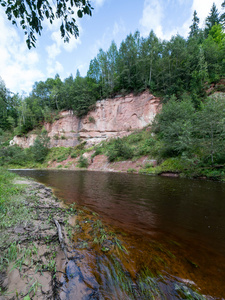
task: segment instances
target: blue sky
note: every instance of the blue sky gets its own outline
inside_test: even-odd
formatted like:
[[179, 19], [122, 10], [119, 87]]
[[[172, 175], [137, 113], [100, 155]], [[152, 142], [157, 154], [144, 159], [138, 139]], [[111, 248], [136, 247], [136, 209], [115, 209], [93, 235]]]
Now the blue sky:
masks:
[[31, 90], [34, 83], [41, 80], [45, 81], [49, 77], [54, 77], [57, 72], [63, 80], [71, 74], [75, 75], [78, 68], [82, 76], [85, 76], [88, 69], [90, 60], [96, 56], [100, 48], [107, 51], [113, 39], [119, 47], [121, 42], [129, 34], [139, 30], [142, 36], [147, 36], [152, 28], [160, 39], [168, 40], [174, 35], [179, 34], [186, 37], [189, 31], [189, 27], [192, 23], [193, 11], [196, 10], [202, 26], [214, 2], [220, 12], [222, 0], [112, 0], [92, 0], [91, 2], [94, 9], [92, 17], [86, 16], [78, 20], [80, 35], [78, 39], [72, 39], [69, 44], [64, 44], [60, 37], [58, 24], [50, 26], [47, 22], [41, 36], [38, 39], [36, 49], [28, 50], [26, 46], [25, 39], [20, 29], [11, 25], [4, 14], [4, 11], [0, 7], [0, 76], [4, 81], [7, 87], [13, 92], [23, 94], [28, 94]]

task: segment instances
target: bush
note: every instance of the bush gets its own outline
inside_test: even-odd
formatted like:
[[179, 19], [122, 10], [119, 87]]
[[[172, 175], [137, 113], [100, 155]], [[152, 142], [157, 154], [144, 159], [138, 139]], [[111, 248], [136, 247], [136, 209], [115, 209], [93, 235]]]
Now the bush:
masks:
[[91, 159], [95, 158], [94, 157], [103, 153], [103, 149], [100, 147], [99, 146], [91, 156]]
[[107, 153], [108, 158], [109, 162], [112, 162], [119, 158], [126, 159], [130, 159], [134, 156], [133, 149], [121, 139], [117, 138], [119, 139], [115, 139], [113, 144], [112, 145], [109, 149]]
[[42, 132], [36, 139], [33, 146], [32, 145], [31, 150], [33, 154], [34, 158], [36, 162], [43, 162], [45, 159], [48, 153], [48, 148], [50, 139], [47, 134], [46, 132]]
[[94, 117], [90, 116], [89, 115], [88, 121], [89, 119], [89, 122], [94, 124], [95, 122], [95, 121]]
[[83, 155], [81, 155], [78, 161], [78, 167], [83, 168], [87, 168], [88, 166], [88, 162], [87, 158], [83, 157]]
[[32, 156], [29, 152], [28, 149], [23, 149], [20, 147], [16, 145], [15, 146], [3, 147], [0, 150], [0, 164], [1, 166], [11, 164], [13, 164], [21, 166], [25, 166], [27, 162], [32, 160]]

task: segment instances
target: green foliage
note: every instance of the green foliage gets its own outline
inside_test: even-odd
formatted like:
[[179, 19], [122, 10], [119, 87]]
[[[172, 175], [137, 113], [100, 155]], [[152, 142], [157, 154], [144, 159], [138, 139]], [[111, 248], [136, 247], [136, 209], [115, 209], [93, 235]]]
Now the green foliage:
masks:
[[159, 134], [160, 139], [163, 140], [164, 144], [163, 154], [161, 154], [165, 156], [178, 155], [184, 153], [188, 153], [191, 149], [193, 142], [192, 138], [194, 115], [195, 111], [194, 106], [191, 100], [188, 96], [184, 95], [182, 101], [179, 101], [173, 96], [168, 103], [164, 105], [161, 112], [157, 116], [153, 127], [155, 132]]
[[86, 158], [82, 155], [81, 155], [78, 161], [78, 167], [83, 168], [87, 168], [88, 166], [88, 162], [87, 158]]
[[50, 138], [48, 137], [47, 132], [42, 132], [36, 139], [33, 146], [31, 147], [31, 151], [34, 157], [34, 160], [37, 162], [43, 162], [45, 159], [48, 153], [48, 150]]
[[124, 140], [117, 138], [119, 139], [115, 139], [109, 149], [107, 154], [109, 162], [111, 162], [115, 161], [115, 160], [120, 158], [121, 159], [131, 159], [133, 156], [133, 152], [131, 147], [127, 144], [122, 141]]
[[[62, 81], [58, 75], [45, 81], [36, 82], [30, 95], [23, 100], [17, 95], [12, 96], [5, 86], [4, 82], [0, 81], [0, 127], [4, 130], [14, 130], [15, 135], [23, 135], [34, 128], [43, 126], [43, 122], [52, 122], [61, 116], [57, 113], [62, 110], [71, 110], [71, 114], [74, 113], [81, 118], [94, 108], [97, 99], [113, 96], [117, 94], [124, 95], [131, 91], [135, 94], [148, 88], [153, 93], [161, 96], [168, 100], [173, 95], [180, 99], [185, 91], [194, 99], [195, 108], [199, 108], [201, 100], [205, 95], [209, 83], [215, 83], [225, 76], [224, 48], [225, 40], [223, 29], [224, 19], [223, 13], [220, 18], [218, 10], [214, 3], [206, 21], [206, 27], [202, 29], [198, 28], [200, 21], [195, 10], [188, 40], [178, 35], [174, 36], [168, 41], [161, 41], [152, 30], [146, 38], [141, 37], [139, 31], [128, 35], [117, 48], [114, 40], [107, 51], [100, 50], [96, 57], [91, 61], [86, 77], [81, 77], [78, 70], [75, 79], [72, 75]], [[87, 13], [91, 11], [88, 1], [77, 0], [70, 3], [60, 8], [63, 18], [67, 5], [80, 6], [79, 15], [82, 11]], [[18, 8], [22, 5], [19, 1], [14, 8], [18, 15], [13, 15], [15, 19], [23, 17], [26, 21], [26, 11], [18, 13]], [[14, 10], [8, 0], [5, 3], [10, 16]], [[63, 26], [69, 25], [66, 30], [64, 27], [65, 37], [71, 25], [65, 22]], [[46, 4], [46, 0], [40, 0], [40, 9]], [[51, 16], [48, 11], [46, 18], [50, 20]], [[33, 16], [35, 20], [39, 12], [38, 10]], [[88, 121], [94, 124], [94, 120], [90, 117]], [[51, 8], [47, 5], [46, 12]]]
[[208, 98], [202, 105], [202, 110], [197, 113], [196, 126], [197, 130], [196, 134], [198, 141], [200, 145], [203, 150], [201, 151], [202, 155], [202, 160], [210, 164], [219, 163], [225, 163], [225, 117], [225, 95], [221, 96], [217, 96]]
[[157, 171], [160, 172], [168, 172], [166, 171], [173, 172], [177, 172], [181, 173], [185, 171], [185, 169], [190, 168], [190, 162], [184, 158], [183, 159], [179, 157], [174, 157], [176, 158], [169, 158], [163, 161], [161, 165], [160, 163], [160, 166]]
[[78, 37], [79, 33], [75, 18], [74, 17], [75, 12], [77, 11], [77, 15], [80, 19], [86, 14], [91, 16], [92, 12], [92, 8], [89, 0], [78, 0], [64, 1], [56, 2], [54, 7], [46, 0], [41, 0], [37, 2], [24, 0], [13, 3], [10, 1], [2, 1], [0, 2], [9, 20], [11, 21], [14, 26], [19, 24], [24, 33], [27, 37], [26, 42], [29, 49], [35, 47], [36, 39], [36, 34], [40, 35], [43, 29], [43, 25], [47, 20], [51, 24], [55, 22], [55, 20], [59, 19], [61, 24], [59, 28], [61, 36], [64, 40], [64, 42], [68, 42], [71, 36], [72, 35]]
[[0, 201], [0, 229], [4, 228], [11, 227], [21, 220], [25, 219], [29, 220], [29, 216], [25, 214], [28, 213], [23, 209], [25, 208], [20, 207], [20, 200], [21, 202], [20, 195], [23, 190], [23, 188], [19, 188], [11, 182], [14, 178], [15, 180], [16, 175], [7, 171], [6, 170], [1, 168], [0, 171], [0, 196], [1, 194]]
[[70, 154], [72, 150], [72, 148], [58, 147], [54, 147], [50, 149], [49, 148], [48, 154], [46, 158], [46, 161], [54, 161], [61, 162], [67, 159]]
[[27, 149], [25, 149], [25, 150], [20, 147], [16, 145], [15, 146], [1, 147], [0, 150], [0, 165], [7, 165], [12, 164], [10, 165], [26, 166], [31, 160], [32, 162], [32, 156], [31, 152]]
[[210, 13], [207, 17], [206, 19], [206, 23], [205, 32], [206, 36], [208, 35], [213, 26], [220, 23], [220, 19], [218, 10], [214, 2], [210, 11]]
[[180, 101], [174, 98], [164, 105], [162, 111], [155, 119], [154, 128], [158, 138], [163, 142], [163, 146], [161, 150], [158, 154], [162, 157], [171, 157], [180, 156], [187, 160], [197, 163], [201, 166], [225, 163], [225, 143], [225, 96], [223, 95], [208, 98], [201, 106], [201, 110], [195, 110], [192, 103], [189, 98], [184, 98]]

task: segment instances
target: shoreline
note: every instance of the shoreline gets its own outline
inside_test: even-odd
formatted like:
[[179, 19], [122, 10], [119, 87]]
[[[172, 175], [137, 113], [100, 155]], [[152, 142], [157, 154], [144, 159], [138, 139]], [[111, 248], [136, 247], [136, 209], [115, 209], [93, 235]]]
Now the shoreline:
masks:
[[162, 171], [158, 173], [154, 172], [155, 173], [149, 172], [147, 171], [149, 170], [138, 172], [139, 171], [127, 170], [122, 170], [106, 169], [108, 170], [102, 169], [98, 169], [80, 168], [76, 167], [76, 168], [63, 168], [40, 167], [36, 167], [34, 168], [5, 168], [9, 171], [18, 170], [30, 170], [30, 171], [34, 170], [38, 170], [69, 171], [84, 171], [93, 172], [114, 173], [121, 173], [128, 174], [141, 175], [154, 176], [167, 177], [176, 179], [183, 178], [194, 180], [206, 180], [220, 182], [225, 182], [225, 178], [212, 177], [208, 177], [204, 175], [200, 175], [192, 174], [193, 175], [183, 173], [181, 172], [173, 171], [167, 170], [169, 171]]
[[[21, 195], [18, 200], [18, 204], [24, 212], [27, 211], [27, 218], [14, 222], [13, 226], [2, 229], [0, 225], [0, 234], [2, 237], [0, 243], [0, 256], [2, 257], [0, 265], [0, 300], [21, 299], [25, 300], [54, 299], [67, 299], [67, 285], [73, 282], [73, 277], [76, 276], [76, 284], [79, 291], [79, 295], [77, 299], [82, 299], [93, 294], [98, 295], [97, 290], [95, 293], [95, 287], [91, 288], [90, 280], [95, 280], [90, 272], [86, 270], [88, 263], [86, 255], [83, 251], [87, 252], [91, 249], [95, 251], [95, 256], [102, 255], [105, 253], [111, 254], [121, 252], [126, 252], [120, 241], [112, 231], [112, 227], [103, 225], [99, 216], [95, 213], [85, 208], [78, 208], [76, 204], [66, 205], [53, 194], [53, 190], [38, 182], [22, 177], [17, 176], [13, 183], [16, 187], [19, 187]], [[86, 241], [89, 234], [89, 242]], [[81, 234], [85, 231], [85, 235]]]
[[42, 184], [26, 179], [21, 178], [14, 181], [15, 186], [23, 186], [23, 191], [20, 203], [24, 210], [27, 210], [28, 218], [9, 228], [5, 228], [3, 237], [1, 243], [0, 251], [3, 258], [3, 265], [0, 274], [0, 283], [2, 299], [11, 299], [14, 297], [21, 299], [53, 299], [58, 291], [57, 267], [60, 263], [60, 258], [62, 259], [63, 255], [58, 238], [57, 229], [52, 220], [53, 214], [60, 221], [65, 220], [65, 211], [60, 207], [60, 203], [57, 198], [53, 195], [52, 190]]
[[[125, 299], [140, 299], [143, 295], [156, 296], [161, 287], [157, 285], [159, 278], [164, 279], [156, 270], [164, 270], [164, 263], [168, 264], [171, 274], [180, 274], [180, 281], [171, 280], [167, 288], [176, 285], [180, 292], [184, 297], [191, 294], [194, 299], [214, 299], [200, 296], [196, 290], [199, 285], [195, 280], [189, 285], [182, 278], [190, 277], [183, 275], [183, 267], [188, 269], [190, 266], [186, 256], [181, 255], [182, 251], [181, 245], [175, 243], [171, 244], [170, 240], [158, 243], [156, 238], [149, 240], [147, 247], [142, 249], [149, 259], [137, 266], [135, 260], [139, 254], [139, 245], [128, 236], [112, 226], [102, 223], [100, 216], [88, 209], [75, 204], [66, 206], [54, 196], [51, 189], [37, 182], [20, 177], [16, 182], [16, 186], [23, 185], [22, 197], [18, 201], [23, 210], [27, 209], [29, 214], [27, 218], [15, 225], [8, 228], [9, 238], [5, 237], [5, 245], [0, 245], [0, 254], [10, 261], [5, 266], [5, 272], [0, 272], [0, 299], [9, 300], [16, 297], [23, 300], [52, 299], [74, 299], [72, 295], [76, 295], [77, 299], [91, 299], [92, 295], [96, 299], [101, 298], [107, 290], [109, 282], [113, 292], [123, 293]], [[65, 251], [60, 244], [59, 234], [54, 219], [60, 223]], [[153, 290], [146, 284], [146, 290], [142, 291], [143, 283], [150, 277], [155, 286]], [[114, 278], [108, 277], [107, 273], [112, 271], [117, 273]], [[191, 267], [196, 268], [199, 261], [195, 262]], [[179, 264], [175, 266], [175, 259]], [[119, 278], [123, 278], [122, 285]], [[70, 291], [74, 293], [69, 296]]]

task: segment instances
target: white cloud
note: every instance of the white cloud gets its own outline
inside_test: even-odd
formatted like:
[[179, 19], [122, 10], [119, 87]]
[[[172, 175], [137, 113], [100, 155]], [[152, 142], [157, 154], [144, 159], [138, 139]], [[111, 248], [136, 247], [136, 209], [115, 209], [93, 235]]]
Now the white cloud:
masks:
[[180, 5], [184, 5], [186, 0], [163, 0], [165, 1], [159, 0], [145, 0], [144, 5], [142, 17], [140, 21], [141, 27], [141, 34], [146, 37], [152, 29], [159, 38], [168, 40], [174, 35], [179, 34], [185, 37], [187, 37], [190, 30], [189, 26], [192, 24], [193, 13], [195, 9], [200, 19], [200, 27], [204, 27], [204, 23], [206, 18], [210, 12], [210, 10], [214, 2], [220, 12], [221, 10], [221, 5], [224, 0], [193, 0], [191, 10], [191, 14], [189, 18], [185, 20], [182, 26], [171, 28], [173, 29], [163, 27], [163, 22], [166, 15], [166, 7], [171, 6]]
[[48, 54], [48, 57], [50, 60], [54, 60], [56, 57], [57, 56], [61, 53], [61, 50], [59, 46], [55, 43], [51, 45], [46, 47], [46, 50]]
[[163, 10], [162, 6], [160, 2], [156, 0], [145, 0], [144, 3], [143, 15], [141, 21], [140, 19], [140, 23], [142, 27], [141, 32], [144, 36], [148, 35], [151, 30], [153, 30], [158, 37], [163, 38], [163, 31], [161, 23], [162, 23], [163, 14]]
[[113, 28], [112, 33], [114, 39], [115, 37], [116, 39], [117, 35], [125, 34], [126, 30], [126, 28], [123, 20], [118, 21], [120, 22], [115, 22]]
[[93, 4], [93, 7], [99, 7], [103, 5], [105, 1], [108, 1], [106, 0], [92, 0]]
[[[76, 49], [79, 44], [81, 44], [81, 40], [79, 36], [78, 38], [71, 37], [69, 43], [64, 43], [63, 38], [62, 40], [61, 36], [59, 29], [58, 31], [53, 31], [51, 35], [51, 39], [54, 43], [46, 47], [47, 55], [47, 73], [49, 77], [61, 72], [64, 70], [62, 64], [57, 61], [56, 62], [56, 57], [60, 54], [65, 51], [67, 52], [71, 52]], [[79, 29], [82, 34], [82, 29], [79, 25]]]
[[34, 82], [43, 78], [43, 73], [39, 69], [38, 62], [39, 64], [39, 56], [36, 49], [28, 50], [25, 41], [24, 37], [20, 37], [18, 29], [10, 24], [5, 15], [3, 11], [0, 11], [0, 25], [1, 29], [0, 34], [0, 58], [1, 56], [0, 65], [0, 75], [4, 81], [7, 88], [14, 92], [20, 92], [25, 89], [26, 93], [30, 91]]
[[47, 71], [48, 77], [53, 77], [58, 73], [64, 72], [63, 71], [64, 69], [61, 63], [57, 61], [52, 62], [52, 60], [49, 64], [48, 62]]
[[95, 57], [98, 53], [100, 48], [104, 50], [105, 52], [109, 48], [113, 40], [114, 41], [115, 41], [117, 45], [119, 45], [121, 41], [129, 32], [127, 32], [127, 30], [123, 20], [121, 18], [119, 22], [115, 21], [113, 27], [114, 28], [111, 28], [107, 27], [104, 32], [101, 38], [95, 41], [95, 43], [90, 47], [91, 57]]
[[208, 16], [212, 7], [212, 6], [214, 2], [217, 8], [219, 12], [220, 10], [221, 12], [221, 5], [223, 1], [224, 0], [193, 0], [192, 11], [196, 10], [197, 12], [197, 14], [200, 20], [200, 27], [203, 27], [205, 22], [206, 17]]
[[[57, 27], [54, 26], [52, 29], [54, 29], [51, 34], [51, 39], [53, 42], [54, 43], [46, 47], [46, 49], [48, 56], [47, 61], [48, 59], [48, 64], [50, 61], [54, 61], [57, 56], [64, 50], [68, 52], [72, 52], [75, 48], [76, 49], [79, 44], [81, 44], [81, 41], [80, 37], [76, 38], [72, 36], [69, 41], [69, 43], [64, 43], [63, 39], [61, 37], [61, 33], [59, 29], [59, 23], [57, 20]], [[81, 35], [82, 33], [82, 28], [79, 24], [79, 31]]]

